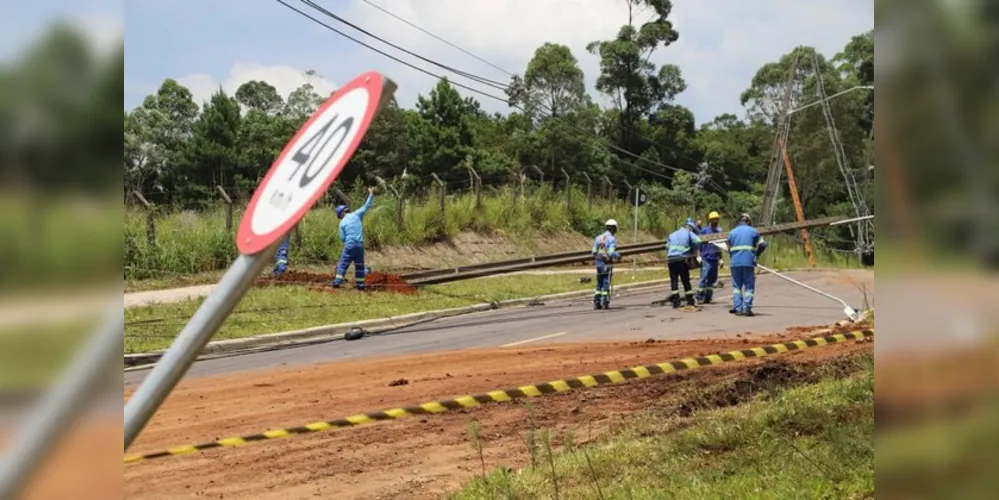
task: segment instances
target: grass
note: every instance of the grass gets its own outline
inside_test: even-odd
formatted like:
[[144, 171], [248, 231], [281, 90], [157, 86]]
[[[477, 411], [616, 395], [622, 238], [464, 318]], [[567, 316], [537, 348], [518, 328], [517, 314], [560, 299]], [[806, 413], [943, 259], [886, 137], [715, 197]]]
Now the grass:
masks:
[[475, 479], [448, 497], [455, 500], [471, 500], [501, 498], [633, 498], [654, 499], [695, 498], [874, 498], [874, 355], [862, 356], [849, 376], [830, 369], [817, 383], [759, 394], [742, 405], [697, 413], [683, 421], [652, 410], [627, 422], [612, 435], [586, 447], [572, 447], [556, 455], [552, 460], [511, 473], [504, 468]]
[[0, 392], [12, 390], [32, 390], [44, 388], [54, 380], [83, 345], [88, 333], [93, 329], [93, 325], [77, 323], [63, 325], [0, 330]]
[[[485, 278], [426, 287], [414, 295], [379, 292], [362, 294], [349, 290], [337, 294], [321, 293], [294, 285], [251, 289], [216, 335], [215, 339], [229, 339], [290, 330], [433, 310], [465, 306], [473, 304], [572, 291], [593, 289], [594, 283], [579, 283], [579, 276], [593, 274], [588, 268], [578, 274], [546, 275], [514, 275]], [[166, 348], [204, 299], [197, 299], [125, 309], [125, 353], [133, 353]], [[639, 271], [638, 281], [668, 278], [664, 270]], [[618, 283], [631, 282], [629, 271], [619, 274]]]
[[42, 290], [55, 286], [103, 281], [117, 273], [122, 259], [122, 235], [118, 220], [124, 211], [116, 200], [110, 201], [105, 199], [41, 196], [21, 192], [1, 191], [0, 197], [0, 255], [6, 264], [0, 276], [0, 288], [15, 288], [22, 291], [32, 288]]
[[[513, 191], [502, 187], [489, 194], [483, 193], [481, 208], [475, 209], [475, 197], [470, 194], [459, 194], [447, 197], [444, 215], [440, 211], [436, 195], [410, 200], [405, 205], [403, 230], [396, 228], [396, 202], [392, 195], [385, 192], [379, 194], [365, 221], [366, 247], [371, 250], [392, 246], [417, 245], [450, 240], [464, 231], [507, 236], [528, 242], [541, 241], [548, 235], [573, 231], [588, 235], [598, 234], [607, 218], [616, 218], [630, 237], [633, 211], [624, 201], [595, 200], [591, 208], [586, 202], [584, 192], [573, 192], [572, 210], [566, 210], [564, 192], [555, 191], [548, 184], [531, 188], [513, 204]], [[225, 228], [225, 210], [222, 206], [201, 212], [158, 209], [155, 213], [156, 243], [150, 246], [146, 234], [147, 214], [145, 210], [131, 209], [126, 211], [124, 227], [124, 276], [127, 281], [170, 280], [172, 276], [208, 276], [227, 267], [237, 254], [233, 237]], [[342, 248], [337, 234], [338, 222], [330, 205], [320, 205], [310, 211], [300, 224], [301, 245], [291, 245], [291, 260], [298, 266], [320, 265], [333, 266]], [[644, 232], [661, 239], [681, 225], [692, 209], [665, 203], [666, 197], [655, 198], [639, 212], [639, 227]], [[783, 258], [791, 258], [795, 252], [801, 254], [799, 261], [806, 263], [797, 241], [789, 240]], [[355, 189], [350, 195], [355, 207], [364, 200], [364, 191]], [[819, 257], [830, 261], [847, 260], [835, 253]], [[238, 225], [243, 210], [236, 208], [233, 225]], [[134, 289], [144, 287], [136, 283]]]

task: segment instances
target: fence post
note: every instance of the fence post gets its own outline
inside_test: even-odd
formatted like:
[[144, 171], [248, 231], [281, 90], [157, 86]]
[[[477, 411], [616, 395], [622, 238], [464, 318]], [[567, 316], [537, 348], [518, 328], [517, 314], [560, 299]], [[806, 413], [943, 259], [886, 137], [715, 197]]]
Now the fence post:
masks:
[[475, 208], [477, 209], [481, 208], [481, 199], [482, 181], [479, 175], [473, 167], [469, 165], [468, 167], [470, 174], [473, 178], [473, 184], [475, 195]]
[[396, 205], [396, 226], [398, 231], [402, 231], [404, 224], [404, 201], [402, 196], [396, 188], [388, 183], [379, 176], [375, 176], [376, 181], [382, 186], [387, 188], [395, 195], [397, 200]]
[[[511, 206], [516, 206], [517, 198], [517, 194], [518, 188], [515, 184], [511, 189]], [[515, 183], [516, 183], [520, 176], [515, 170], [511, 168], [507, 168], [507, 170], [510, 174]]]
[[537, 166], [532, 164], [532, 165], [528, 166], [539, 175], [539, 182], [542, 183], [544, 182], [544, 174], [542, 170], [538, 167]]
[[232, 232], [233, 220], [233, 201], [222, 186], [216, 186], [218, 191], [226, 204], [226, 215], [225, 224], [227, 232]]
[[144, 197], [140, 192], [134, 190], [133, 194], [140, 203], [145, 207], [146, 211], [147, 235], [147, 242], [150, 247], [155, 246], [156, 242], [155, 211], [155, 207], [147, 200]]
[[605, 184], [606, 190], [606, 195], [609, 202], [613, 199], [613, 184], [608, 177], [605, 175], [601, 177]]
[[443, 217], [445, 214], [445, 193], [446, 185], [436, 174], [432, 172], [431, 175], [438, 187], [439, 207], [440, 213]]
[[566, 212], [571, 214], [571, 190], [572, 186], [571, 182], [571, 178], [567, 172], [562, 168], [559, 169], [565, 178], [566, 200]]
[[334, 188], [335, 197], [339, 198], [339, 202], [349, 206], [350, 199], [343, 191], [338, 188]]
[[582, 174], [586, 180], [587, 184], [587, 197], [588, 209], [592, 210], [592, 180], [588, 174], [582, 171]]

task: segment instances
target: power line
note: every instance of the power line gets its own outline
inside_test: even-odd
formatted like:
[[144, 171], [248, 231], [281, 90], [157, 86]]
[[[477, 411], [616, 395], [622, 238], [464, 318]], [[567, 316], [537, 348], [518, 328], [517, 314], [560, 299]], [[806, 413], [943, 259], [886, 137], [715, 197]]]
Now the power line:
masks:
[[[512, 77], [514, 73], [504, 69], [464, 49], [449, 41], [382, 7], [375, 4], [368, 0], [364, 0], [364, 2], [380, 11], [429, 36], [446, 44], [451, 47]], [[618, 147], [612, 143], [606, 142], [611, 148], [628, 155], [677, 172], [693, 172], [650, 160]], [[633, 129], [624, 125], [620, 125], [623, 130], [630, 132], [636, 137], [654, 146], [669, 150], [664, 146], [643, 136]], [[700, 165], [701, 162], [680, 153], [672, 151], [679, 157]], [[712, 179], [707, 182], [724, 194], [725, 189]], [[654, 12], [646, 22], [650, 22], [657, 16]], [[510, 104], [511, 106], [524, 111], [520, 107]], [[538, 107], [545, 108], [542, 102]], [[550, 113], [551, 109], [545, 109]]]
[[[447, 78], [433, 73], [369, 45], [341, 31], [290, 5], [283, 0], [275, 0], [279, 3], [320, 25], [360, 45], [413, 69], [432, 77], [442, 80]], [[299, 0], [330, 17], [382, 42], [444, 69], [473, 80], [485, 79], [460, 70], [455, 69], [414, 53], [376, 36], [339, 16], [330, 13], [310, 0]], [[572, 127], [590, 134], [610, 148], [617, 151], [657, 166], [678, 172], [692, 172], [648, 159], [619, 147], [591, 131], [586, 131], [569, 120], [565, 122]], [[526, 112], [523, 108], [510, 102], [505, 98], [501, 98], [474, 88], [455, 82], [451, 82], [456, 86], [489, 98], [506, 103], [507, 105]], [[622, 163], [643, 172], [666, 179], [671, 179], [666, 175], [619, 159]], [[712, 181], [711, 183], [719, 189], [721, 195], [725, 190]], [[539, 104], [548, 114], [552, 111]], [[551, 116], [555, 118], [563, 118], [556, 116]]]
[[[333, 32], [366, 48], [427, 75], [442, 80], [445, 78], [407, 62], [399, 58], [380, 50], [337, 29], [287, 3], [283, 0], [276, 0], [277, 2]], [[457, 82], [449, 82], [455, 86], [470, 91], [482, 96], [503, 102], [507, 102], [507, 99], [496, 96]]]
[[504, 69], [476, 55], [429, 31], [393, 13], [382, 7], [375, 4], [368, 0], [362, 0], [367, 4], [405, 24], [467, 55], [509, 76], [513, 73]]
[[299, 0], [303, 3], [311, 7], [315, 10], [339, 22], [352, 28], [357, 31], [411, 56], [438, 67], [482, 84], [504, 91], [507, 89], [507, 84], [479, 76], [438, 62], [411, 51], [370, 32], [332, 12], [319, 5], [315, 2], [310, 0]]

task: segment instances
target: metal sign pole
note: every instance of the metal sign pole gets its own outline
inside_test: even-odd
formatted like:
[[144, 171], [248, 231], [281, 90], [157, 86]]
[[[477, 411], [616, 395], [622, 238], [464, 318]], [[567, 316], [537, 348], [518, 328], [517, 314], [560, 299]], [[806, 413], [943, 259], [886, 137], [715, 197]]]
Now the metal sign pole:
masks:
[[71, 424], [85, 411], [100, 387], [109, 370], [120, 358], [124, 345], [124, 320], [122, 307], [116, 304], [112, 307], [105, 323], [97, 330], [91, 341], [54, 388], [29, 416], [23, 430], [15, 434], [10, 450], [0, 463], [0, 500], [19, 498], [28, 482], [60, 439], [71, 429]]
[[186, 372], [227, 317], [242, 298], [260, 273], [276, 252], [276, 245], [256, 255], [240, 254], [213, 290], [178, 335], [176, 339], [129, 400], [124, 409], [124, 447], [126, 451], [153, 415]]
[[[636, 187], [635, 192], [633, 203], [634, 203], [634, 241], [637, 245], [638, 241], [638, 227], [639, 205], [640, 188]], [[637, 274], [637, 255], [633, 257], [633, 271], [632, 280], [635, 281]]]

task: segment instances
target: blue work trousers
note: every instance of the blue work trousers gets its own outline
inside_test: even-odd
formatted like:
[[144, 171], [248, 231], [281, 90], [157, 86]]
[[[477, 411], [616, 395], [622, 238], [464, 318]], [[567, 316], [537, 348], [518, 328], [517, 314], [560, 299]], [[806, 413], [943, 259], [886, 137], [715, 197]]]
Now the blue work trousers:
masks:
[[720, 261], [711, 259], [702, 259], [701, 273], [697, 295], [698, 300], [713, 300], [713, 291], [718, 278], [719, 267]]
[[289, 243], [289, 238], [285, 238], [281, 245], [278, 249], [276, 255], [275, 265], [272, 272], [275, 275], [279, 275], [283, 274], [287, 271], [288, 265]]
[[597, 274], [596, 281], [596, 288], [594, 296], [594, 304], [606, 306], [609, 305], [610, 299], [610, 290], [612, 266], [609, 265], [603, 262], [597, 262], [596, 267]]
[[365, 285], [365, 273], [366, 269], [364, 259], [364, 248], [360, 245], [352, 245], [344, 247], [337, 266], [335, 278], [332, 284], [335, 288], [341, 286], [348, 268], [353, 264], [355, 273], [356, 285], [358, 289], [363, 289]]
[[751, 311], [753, 307], [756, 277], [755, 276], [755, 266], [740, 266], [731, 268], [731, 273], [733, 285], [733, 309], [742, 312]]

